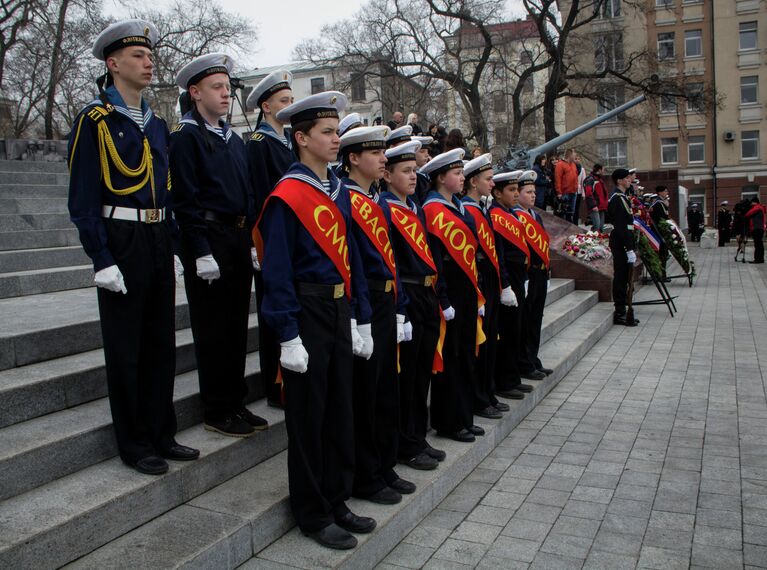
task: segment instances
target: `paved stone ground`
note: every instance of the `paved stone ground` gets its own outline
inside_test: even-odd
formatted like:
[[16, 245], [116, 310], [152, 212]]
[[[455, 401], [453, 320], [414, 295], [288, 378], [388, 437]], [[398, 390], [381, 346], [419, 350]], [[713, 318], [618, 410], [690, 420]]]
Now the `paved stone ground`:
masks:
[[[734, 248], [702, 250], [695, 245], [692, 252], [701, 277], [691, 290], [679, 279], [670, 286], [680, 312], [672, 319], [664, 306], [636, 308], [642, 324], [635, 328], [614, 327], [481, 465], [468, 477], [393, 550], [378, 568], [490, 568], [494, 569], [645, 568], [767, 568], [767, 403], [764, 396], [767, 373], [767, 273], [763, 267], [733, 262]], [[650, 298], [653, 291], [645, 286], [637, 298]]]

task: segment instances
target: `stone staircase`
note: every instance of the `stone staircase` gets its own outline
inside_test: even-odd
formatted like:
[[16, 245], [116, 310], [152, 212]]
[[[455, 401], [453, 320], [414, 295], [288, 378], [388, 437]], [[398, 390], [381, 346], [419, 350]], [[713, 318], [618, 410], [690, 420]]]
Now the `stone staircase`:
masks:
[[542, 336], [542, 360], [556, 371], [522, 401], [509, 402], [512, 409], [501, 421], [479, 420], [488, 433], [470, 445], [440, 439], [432, 442], [449, 453], [437, 471], [423, 473], [400, 467], [401, 475], [418, 483], [418, 491], [398, 505], [386, 507], [350, 501], [353, 510], [376, 517], [380, 525], [372, 535], [362, 536], [357, 550], [340, 552], [326, 550], [301, 537], [294, 525], [287, 503], [286, 454], [287, 439], [282, 412], [267, 407], [260, 394], [256, 316], [251, 314], [246, 374], [250, 386], [249, 409], [271, 421], [271, 429], [245, 440], [225, 437], [203, 430], [188, 307], [182, 287], [178, 288], [176, 302], [177, 373], [174, 397], [179, 423], [178, 441], [201, 449], [201, 459], [188, 463], [171, 462], [170, 473], [160, 477], [144, 476], [124, 466], [116, 455], [106, 390], [99, 321], [90, 263], [78, 245], [77, 235], [66, 214], [66, 168], [61, 164], [0, 161], [0, 568], [186, 568], [341, 567], [373, 567], [488, 454], [611, 326], [611, 306], [599, 303], [595, 292], [575, 290], [573, 280], [551, 280]]

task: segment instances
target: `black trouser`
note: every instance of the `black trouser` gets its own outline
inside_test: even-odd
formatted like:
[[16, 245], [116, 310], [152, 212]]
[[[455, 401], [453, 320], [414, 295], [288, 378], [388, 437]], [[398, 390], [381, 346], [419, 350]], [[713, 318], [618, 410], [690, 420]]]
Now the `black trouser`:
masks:
[[543, 366], [538, 356], [540, 345], [541, 331], [548, 286], [548, 270], [539, 266], [530, 268], [528, 272], [528, 289], [523, 312], [523, 330], [522, 334], [524, 341], [522, 356], [519, 363], [520, 371], [528, 373], [539, 369]]
[[261, 378], [266, 398], [272, 403], [284, 404], [284, 395], [280, 385], [277, 381], [279, 368], [280, 345], [275, 332], [265, 321], [262, 317], [261, 308], [264, 292], [263, 280], [261, 271], [254, 271], [258, 320], [259, 353]]
[[480, 347], [476, 363], [476, 377], [474, 387], [474, 411], [481, 411], [489, 406], [498, 402], [495, 396], [496, 386], [495, 374], [498, 345], [499, 314], [500, 306], [500, 285], [498, 275], [494, 266], [486, 258], [477, 263], [482, 285], [482, 290], [485, 301], [485, 314], [482, 320], [482, 325], [486, 340]]
[[248, 321], [253, 273], [250, 254], [251, 240], [248, 230], [208, 220], [206, 233], [211, 252], [220, 269], [220, 277], [210, 283], [196, 275], [196, 260], [190, 245], [182, 236], [183, 263], [186, 269], [185, 282], [194, 340], [201, 397], [203, 403], [205, 421], [219, 421], [236, 412], [243, 406], [247, 388], [244, 376], [247, 350]]
[[527, 277], [527, 270], [523, 259], [519, 262], [506, 263], [506, 268], [511, 287], [517, 297], [518, 307], [501, 306], [499, 318], [499, 332], [498, 352], [496, 362], [496, 392], [505, 392], [516, 388], [522, 383], [519, 368], [519, 362], [523, 349], [522, 338], [522, 316], [524, 312], [525, 298], [524, 283]]
[[754, 244], [754, 261], [762, 263], [764, 262], [764, 246], [763, 242], [764, 230], [762, 229], [756, 229], [752, 231], [752, 237]]
[[628, 280], [628, 270], [629, 266], [625, 248], [611, 239], [610, 246], [613, 256], [613, 268], [614, 272], [612, 284], [612, 296], [615, 308], [615, 313], [619, 315], [624, 315], [626, 311]]
[[303, 531], [312, 532], [319, 530], [334, 522], [334, 515], [342, 515], [349, 511], [345, 504], [351, 493], [354, 470], [354, 429], [352, 395], [353, 365], [350, 322], [352, 313], [345, 297], [338, 299], [299, 293], [298, 298], [301, 305], [299, 317], [299, 333], [309, 357], [307, 373], [298, 373], [282, 368], [286, 397], [285, 419], [288, 436], [288, 472], [291, 509], [298, 525]]
[[444, 367], [443, 372], [434, 375], [432, 383], [431, 422], [433, 428], [442, 433], [450, 433], [470, 428], [473, 424], [474, 371], [476, 356], [477, 297], [475, 287], [459, 266], [451, 260], [446, 259], [443, 264], [443, 269], [440, 279], [445, 279], [448, 297], [455, 311], [455, 318], [446, 323], [446, 333], [442, 352]]
[[401, 343], [399, 347], [400, 368], [399, 379], [400, 401], [400, 425], [399, 456], [404, 459], [412, 459], [426, 448], [426, 435], [428, 428], [428, 394], [432, 371], [433, 360], [439, 336], [440, 322], [440, 310], [438, 298], [431, 286], [404, 283], [403, 287], [409, 301], [407, 308], [408, 316], [413, 328], [411, 341]]
[[728, 243], [730, 239], [730, 230], [727, 228], [719, 228], [719, 240], [718, 244], [720, 248], [721, 247]]
[[371, 329], [375, 349], [370, 359], [354, 357], [353, 403], [354, 409], [355, 472], [353, 486], [353, 495], [365, 498], [381, 490], [398, 478], [393, 468], [396, 464], [399, 435], [399, 397], [397, 383], [396, 309], [393, 290], [387, 292], [375, 290], [371, 285], [369, 294], [372, 312]]
[[167, 223], [152, 224], [106, 219], [104, 223], [107, 235], [107, 246], [124, 277], [127, 294], [117, 293], [98, 287], [98, 300], [106, 368], [108, 391], [119, 455], [126, 462], [131, 464], [173, 445], [177, 426], [173, 402], [173, 390], [175, 370], [175, 283], [170, 232]]

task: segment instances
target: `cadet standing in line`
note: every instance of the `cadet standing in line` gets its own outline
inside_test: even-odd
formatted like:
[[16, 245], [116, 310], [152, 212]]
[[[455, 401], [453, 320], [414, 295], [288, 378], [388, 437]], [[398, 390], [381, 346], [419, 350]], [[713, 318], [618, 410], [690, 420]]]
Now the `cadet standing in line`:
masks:
[[421, 169], [431, 177], [432, 188], [424, 204], [430, 246], [438, 271], [437, 290], [446, 326], [440, 353], [443, 359], [442, 370], [435, 375], [432, 383], [431, 424], [438, 434], [462, 442], [473, 442], [476, 435], [484, 435], [484, 429], [473, 424], [473, 413], [475, 364], [478, 347], [484, 340], [480, 318], [484, 311], [484, 300], [479, 290], [475, 257], [478, 245], [473, 218], [465, 209], [457, 195], [463, 190], [463, 149], [458, 148], [438, 155]]
[[[288, 435], [288, 471], [291, 508], [301, 532], [325, 546], [338, 549], [353, 548], [358, 542], [349, 532], [368, 533], [376, 527], [375, 519], [354, 515], [345, 504], [351, 493], [354, 471], [354, 454], [352, 317], [357, 294], [365, 296], [364, 272], [355, 251], [349, 192], [341, 190], [337, 179], [327, 165], [336, 158], [339, 149], [338, 112], [346, 107], [347, 99], [341, 92], [325, 92], [313, 95], [282, 110], [276, 119], [291, 122], [293, 142], [300, 161], [291, 167], [266, 202], [253, 238], [259, 249], [265, 287], [262, 312], [267, 323], [274, 328], [281, 345], [280, 359], [286, 396], [285, 418]], [[362, 298], [359, 305], [369, 309], [360, 318], [363, 323], [370, 321], [369, 302]], [[362, 340], [357, 336], [355, 351], [360, 352]]]
[[[663, 185], [656, 186], [656, 197], [650, 208], [650, 212], [651, 218], [656, 229], [656, 234], [661, 235], [657, 229], [661, 221], [669, 219], [668, 204], [668, 188]], [[661, 239], [661, 244], [659, 253], [662, 269], [662, 278], [666, 283], [671, 281], [667, 276], [667, 272], [666, 268], [670, 253], [667, 245]]]
[[475, 224], [479, 245], [476, 256], [479, 276], [480, 288], [485, 299], [485, 313], [482, 320], [484, 333], [486, 340], [480, 347], [477, 362], [473, 410], [475, 415], [490, 419], [500, 419], [503, 415], [496, 405], [500, 403], [496, 397], [496, 362], [498, 346], [499, 302], [504, 306], [512, 306], [517, 304], [514, 292], [509, 285], [506, 268], [499, 263], [504, 257], [502, 240], [495, 233], [487, 215], [487, 210], [481, 201], [490, 199], [493, 186], [492, 154], [486, 153], [466, 163], [463, 170], [465, 179], [464, 184], [465, 195], [462, 200], [467, 212], [472, 216]]
[[369, 327], [375, 349], [372, 354], [360, 354], [354, 361], [355, 474], [352, 495], [375, 503], [392, 504], [400, 502], [403, 494], [413, 493], [416, 485], [400, 478], [394, 470], [397, 461], [399, 436], [399, 399], [397, 369], [397, 344], [405, 340], [405, 307], [408, 298], [402, 291], [390, 238], [391, 215], [387, 204], [372, 190], [385, 171], [386, 158], [384, 152], [389, 131], [388, 127], [361, 127], [347, 131], [340, 139], [342, 163], [348, 175], [341, 179], [341, 189], [350, 192], [354, 240], [360, 255], [369, 293], [371, 319]]
[[[276, 119], [276, 114], [293, 103], [292, 82], [292, 73], [282, 70], [277, 70], [260, 81], [247, 98], [246, 108], [258, 109], [259, 113], [255, 131], [247, 142], [246, 150], [250, 180], [250, 190], [253, 197], [256, 218], [260, 215], [264, 202], [282, 176], [297, 159], [292, 147], [290, 132], [286, 129], [284, 124]], [[258, 317], [259, 351], [261, 376], [268, 405], [275, 407], [284, 407], [281, 375], [279, 369], [279, 344], [273, 331], [263, 320], [261, 310], [263, 299], [263, 282], [258, 261], [254, 258], [256, 297]]]
[[405, 342], [400, 344], [400, 368], [399, 379], [400, 401], [400, 434], [398, 451], [400, 463], [419, 470], [433, 470], [446, 456], [444, 451], [434, 448], [425, 440], [428, 429], [428, 394], [435, 354], [440, 333], [440, 306], [434, 287], [437, 269], [428, 244], [424, 214], [413, 199], [416, 186], [416, 164], [421, 142], [411, 141], [386, 151], [386, 170], [384, 174], [388, 191], [382, 194], [390, 209], [392, 226], [391, 240], [398, 269], [398, 276], [408, 299], [407, 315], [409, 320], [404, 324]]
[[176, 444], [176, 418], [173, 403], [175, 364], [175, 292], [174, 265], [177, 276], [183, 272], [180, 261], [173, 256], [171, 218], [168, 209], [168, 130], [165, 121], [154, 115], [141, 95], [153, 77], [152, 49], [159, 35], [154, 25], [142, 20], [126, 20], [111, 25], [98, 36], [92, 48], [93, 55], [106, 63], [107, 73], [98, 79], [99, 99], [88, 104], [75, 119], [67, 151], [70, 172], [69, 209], [72, 222], [77, 226], [84, 249], [93, 262], [101, 323], [109, 399], [120, 459], [142, 473], [158, 475], [169, 470], [165, 459], [194, 460], [200, 451]]
[[247, 162], [243, 140], [220, 118], [228, 112], [230, 95], [230, 76], [234, 63], [230, 56], [219, 52], [197, 57], [180, 70], [176, 79], [178, 86], [189, 92], [193, 108], [182, 119], [170, 137], [170, 155], [174, 210], [181, 232], [182, 258], [186, 267], [196, 267], [196, 275], [188, 274], [185, 280], [203, 405], [205, 429], [233, 437], [246, 437], [269, 426], [265, 420], [251, 413], [244, 405], [248, 390], [245, 378], [249, 309], [253, 276], [250, 230], [255, 220], [252, 199], [249, 191]]
[[630, 321], [626, 320], [626, 311], [628, 280], [628, 267], [636, 262], [634, 235], [633, 214], [630, 201], [624, 192], [628, 190], [634, 175], [622, 167], [613, 171], [612, 176], [615, 187], [615, 191], [610, 198], [608, 205], [607, 218], [614, 228], [610, 234], [610, 247], [612, 254], [614, 274], [612, 285], [612, 295], [615, 308], [613, 322], [620, 325], [631, 326], [638, 324], [639, 320]]
[[420, 206], [425, 198], [431, 187], [431, 182], [429, 176], [420, 171], [423, 166], [431, 160], [430, 152], [430, 148], [434, 140], [432, 136], [412, 136], [411, 140], [417, 141], [421, 144], [421, 148], [416, 152], [416, 166], [418, 170], [416, 171], [417, 180], [415, 192], [412, 199]]
[[[522, 315], [524, 311], [525, 293], [525, 284], [530, 255], [523, 224], [511, 212], [518, 204], [519, 191], [517, 181], [523, 170], [495, 174], [493, 193], [494, 198], [490, 211], [490, 219], [497, 236], [496, 243], [501, 242], [499, 260], [504, 266], [514, 295], [512, 304], [500, 306], [498, 333], [499, 337], [496, 365], [496, 394], [511, 399], [523, 399], [525, 393], [532, 391], [533, 387], [522, 383], [519, 368], [519, 360], [523, 346], [522, 327]], [[508, 409], [508, 404], [498, 403], [495, 407], [502, 405]]]
[[535, 189], [536, 173], [532, 170], [526, 170], [519, 176], [518, 183], [519, 190], [518, 207], [513, 209], [513, 213], [523, 224], [530, 253], [530, 265], [527, 273], [528, 283], [523, 315], [523, 334], [524, 344], [519, 365], [522, 378], [541, 380], [554, 371], [543, 366], [538, 356], [540, 345], [540, 338], [549, 278], [549, 237], [544, 227], [541, 216], [533, 210], [536, 196]]

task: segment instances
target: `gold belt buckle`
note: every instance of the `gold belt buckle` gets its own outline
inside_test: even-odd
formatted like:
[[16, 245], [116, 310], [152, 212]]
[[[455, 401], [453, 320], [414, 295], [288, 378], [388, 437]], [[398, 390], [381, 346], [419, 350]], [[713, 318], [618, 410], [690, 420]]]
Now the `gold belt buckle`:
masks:
[[156, 223], [160, 221], [160, 209], [145, 209], [145, 223]]
[[424, 279], [424, 286], [429, 287], [427, 286], [432, 286], [433, 282], [433, 276], [426, 276]]
[[387, 280], [386, 282], [384, 291], [387, 293], [391, 292], [393, 284], [393, 280]]
[[344, 296], [345, 291], [343, 282], [342, 284], [338, 284], [334, 285], [334, 289], [333, 296], [334, 299], [338, 299]]
[[241, 229], [245, 227], [245, 223], [246, 219], [245, 216], [237, 216], [235, 219], [235, 226], [237, 229]]

